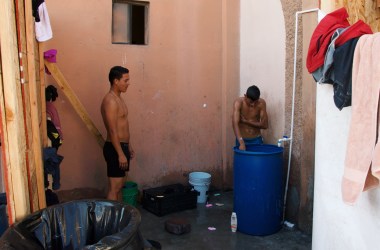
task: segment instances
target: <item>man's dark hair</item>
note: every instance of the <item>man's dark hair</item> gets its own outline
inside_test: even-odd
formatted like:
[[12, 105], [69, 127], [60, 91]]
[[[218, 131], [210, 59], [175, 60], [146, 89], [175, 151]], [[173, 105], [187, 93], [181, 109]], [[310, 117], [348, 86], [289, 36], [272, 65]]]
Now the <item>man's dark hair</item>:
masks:
[[113, 82], [115, 79], [120, 80], [122, 78], [123, 74], [125, 74], [129, 73], [129, 71], [128, 69], [121, 66], [116, 66], [112, 67], [109, 73], [109, 80], [112, 87], [113, 83]]
[[253, 85], [249, 87], [246, 92], [246, 96], [253, 101], [255, 101], [259, 99], [260, 97], [260, 91], [258, 87], [254, 85]]
[[48, 85], [50, 86], [46, 87], [45, 92], [45, 100], [48, 101], [52, 101], [54, 102], [58, 96], [57, 88], [52, 85]]

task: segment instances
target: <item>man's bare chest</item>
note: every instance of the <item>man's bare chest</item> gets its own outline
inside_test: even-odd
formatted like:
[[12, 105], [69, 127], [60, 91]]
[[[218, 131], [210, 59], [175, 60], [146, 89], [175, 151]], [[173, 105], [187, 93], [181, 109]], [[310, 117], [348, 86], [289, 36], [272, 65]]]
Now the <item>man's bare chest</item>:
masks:
[[258, 108], [250, 107], [243, 107], [241, 110], [241, 115], [243, 116], [247, 119], [255, 119], [259, 118], [260, 114], [260, 110]]

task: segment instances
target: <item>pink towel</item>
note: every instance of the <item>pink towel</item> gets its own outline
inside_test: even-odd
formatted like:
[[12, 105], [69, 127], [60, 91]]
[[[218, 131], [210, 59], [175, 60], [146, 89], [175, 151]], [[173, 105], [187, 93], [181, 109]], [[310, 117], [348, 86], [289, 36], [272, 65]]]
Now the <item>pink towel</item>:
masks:
[[380, 33], [376, 33], [372, 35], [363, 35], [359, 40], [356, 47], [354, 55], [352, 75], [352, 116], [350, 126], [346, 155], [344, 173], [342, 183], [342, 193], [343, 201], [351, 205], [356, 202], [361, 192], [378, 186], [380, 177], [380, 144], [377, 140], [378, 126], [378, 115], [380, 83]]

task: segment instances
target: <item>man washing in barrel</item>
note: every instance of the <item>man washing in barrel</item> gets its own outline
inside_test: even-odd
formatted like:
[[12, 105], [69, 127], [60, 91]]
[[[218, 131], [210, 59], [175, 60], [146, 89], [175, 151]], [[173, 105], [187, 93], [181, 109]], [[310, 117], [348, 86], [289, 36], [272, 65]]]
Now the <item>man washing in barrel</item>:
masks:
[[253, 85], [247, 89], [246, 94], [242, 97], [237, 98], [234, 102], [233, 109], [232, 122], [233, 128], [236, 138], [236, 146], [239, 146], [239, 150], [246, 150], [246, 144], [263, 144], [263, 139], [261, 135], [261, 129], [268, 129], [268, 116], [266, 110], [266, 103], [264, 99], [260, 98], [260, 91], [258, 87]]

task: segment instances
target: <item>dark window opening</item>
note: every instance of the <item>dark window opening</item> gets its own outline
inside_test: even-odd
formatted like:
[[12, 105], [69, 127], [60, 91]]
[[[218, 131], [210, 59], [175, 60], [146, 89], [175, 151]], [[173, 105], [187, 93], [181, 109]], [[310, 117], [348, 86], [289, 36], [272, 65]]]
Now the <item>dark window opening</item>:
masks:
[[118, 0], [113, 0], [112, 13], [112, 43], [117, 44], [131, 44], [144, 45], [148, 44], [148, 18], [149, 2], [138, 1]]

